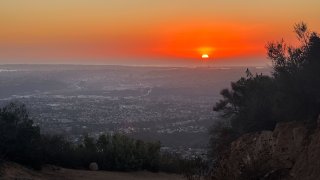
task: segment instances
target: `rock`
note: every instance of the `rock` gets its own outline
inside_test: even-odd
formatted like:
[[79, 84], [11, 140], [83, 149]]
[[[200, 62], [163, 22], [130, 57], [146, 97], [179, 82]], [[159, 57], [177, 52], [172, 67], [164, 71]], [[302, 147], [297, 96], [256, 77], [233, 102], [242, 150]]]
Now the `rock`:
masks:
[[[289, 122], [285, 123], [279, 123], [273, 131], [264, 131], [256, 133], [252, 133], [246, 134], [234, 141], [231, 145], [230, 151], [223, 155], [219, 162], [217, 167], [214, 172], [213, 179], [249, 179], [253, 177], [260, 179], [301, 179], [312, 180], [320, 177], [320, 129], [312, 130], [308, 130], [304, 124], [297, 122]], [[247, 175], [253, 175], [250, 177]]]
[[57, 171], [61, 170], [61, 168], [57, 166], [52, 165], [48, 165], [45, 167], [53, 171]]
[[98, 164], [94, 162], [93, 162], [89, 164], [89, 170], [94, 171], [98, 171], [99, 169]]
[[316, 132], [311, 135], [308, 139], [309, 142], [305, 145], [299, 155], [298, 157], [297, 155], [296, 161], [292, 169], [291, 170], [291, 174], [294, 178], [295, 179], [299, 179], [310, 180], [319, 179], [320, 175], [320, 160], [319, 162], [320, 156], [320, 132], [318, 129]]

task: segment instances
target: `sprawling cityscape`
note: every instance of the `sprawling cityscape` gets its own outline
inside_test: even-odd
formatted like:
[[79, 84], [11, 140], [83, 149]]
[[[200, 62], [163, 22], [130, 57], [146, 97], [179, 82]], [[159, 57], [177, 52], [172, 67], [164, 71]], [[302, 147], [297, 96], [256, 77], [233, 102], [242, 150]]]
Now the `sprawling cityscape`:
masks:
[[[104, 134], [122, 133], [138, 139], [150, 141], [160, 141], [162, 145], [162, 150], [180, 153], [184, 155], [202, 154], [206, 152], [209, 138], [208, 131], [211, 125], [219, 116], [212, 111], [213, 104], [220, 98], [219, 93], [221, 89], [228, 87], [230, 82], [240, 76], [245, 74], [245, 68], [205, 68], [201, 67], [195, 68], [125, 67], [119, 66], [115, 67], [105, 66], [79, 66], [19, 65], [1, 66], [0, 78], [1, 90], [1, 104], [5, 104], [11, 101], [16, 101], [26, 104], [30, 114], [35, 123], [41, 127], [42, 133], [63, 135], [75, 142], [80, 142], [85, 134], [94, 137]], [[262, 72], [267, 72], [266, 69], [253, 67], [253, 71]]]

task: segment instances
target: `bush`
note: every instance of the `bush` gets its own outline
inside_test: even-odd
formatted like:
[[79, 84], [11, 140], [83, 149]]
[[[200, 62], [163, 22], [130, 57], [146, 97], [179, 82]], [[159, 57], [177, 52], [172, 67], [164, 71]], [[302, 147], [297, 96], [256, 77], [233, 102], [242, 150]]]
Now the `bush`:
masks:
[[228, 150], [229, 148], [230, 143], [235, 140], [238, 136], [238, 133], [235, 132], [230, 125], [231, 124], [223, 121], [218, 121], [214, 123], [210, 129], [210, 132], [209, 153], [208, 153], [210, 160], [211, 158], [214, 162], [215, 161], [220, 157], [217, 156]]
[[173, 173], [182, 174], [185, 178], [189, 180], [193, 180], [200, 179], [206, 177], [209, 170], [209, 166], [207, 161], [200, 157], [196, 156], [192, 158], [184, 158], [180, 155], [173, 153], [165, 152], [161, 154], [160, 163], [160, 171], [171, 173]]

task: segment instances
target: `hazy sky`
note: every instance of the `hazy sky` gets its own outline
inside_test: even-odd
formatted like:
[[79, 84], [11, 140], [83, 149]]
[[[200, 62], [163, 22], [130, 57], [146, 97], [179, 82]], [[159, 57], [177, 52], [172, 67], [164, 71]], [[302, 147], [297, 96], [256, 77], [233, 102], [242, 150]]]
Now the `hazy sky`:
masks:
[[201, 54], [209, 54], [211, 63], [236, 65], [241, 64], [266, 64], [265, 44], [270, 41], [284, 39], [292, 43], [295, 37], [292, 28], [295, 23], [302, 21], [306, 22], [311, 29], [320, 32], [320, 0], [253, 0], [249, 1], [241, 0], [94, 0], [0, 0], [0, 63], [72, 63], [95, 64], [166, 65], [176, 64], [185, 65], [196, 63], [201, 63]]

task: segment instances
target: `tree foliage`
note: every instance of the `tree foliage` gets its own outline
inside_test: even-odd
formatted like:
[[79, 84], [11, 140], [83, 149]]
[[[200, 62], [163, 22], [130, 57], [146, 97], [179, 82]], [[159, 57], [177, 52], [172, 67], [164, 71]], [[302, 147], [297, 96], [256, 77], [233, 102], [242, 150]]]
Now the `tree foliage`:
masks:
[[145, 142], [140, 140], [136, 140], [120, 134], [113, 134], [115, 135], [105, 134], [101, 135], [96, 139], [85, 134], [81, 143], [77, 144], [67, 140], [63, 136], [51, 135], [46, 135], [40, 134], [40, 128], [33, 123], [28, 114], [25, 105], [18, 103], [11, 103], [0, 109], [0, 160], [13, 161], [39, 170], [43, 164], [50, 164], [68, 168], [81, 169], [87, 169], [90, 163], [95, 162], [98, 164], [100, 170], [121, 171], [130, 171], [147, 170], [153, 172], [162, 171], [170, 173], [180, 173], [191, 176], [190, 172], [195, 172], [199, 177], [203, 169], [198, 167], [199, 164], [205, 166], [204, 162], [201, 158], [191, 159], [185, 159], [178, 155], [167, 153], [160, 153], [161, 142]]
[[0, 110], [0, 154], [3, 158], [21, 163], [27, 165], [29, 165], [37, 169], [39, 169], [41, 165], [41, 152], [40, 145], [41, 141], [40, 130], [38, 127], [33, 125], [33, 121], [29, 117], [25, 105], [17, 103], [11, 103], [6, 106]]
[[270, 77], [262, 75], [254, 75], [248, 74], [245, 78], [243, 77], [235, 83], [231, 83], [231, 90], [227, 89], [222, 90], [221, 94], [224, 98], [218, 102], [214, 108], [215, 111], [221, 111], [223, 116], [230, 121], [230, 125], [236, 132], [241, 133], [249, 132], [258, 130], [267, 129], [272, 129], [275, 123], [275, 120], [272, 116], [271, 112], [272, 106], [273, 85], [273, 81]]
[[69, 142], [58, 136], [45, 136], [44, 155], [47, 163], [70, 168], [87, 168], [91, 162], [96, 162], [101, 170], [122, 171], [133, 171], [140, 170], [159, 171], [160, 146], [160, 142], [144, 142], [139, 140], [135, 140], [120, 134], [116, 134], [114, 135], [101, 135], [97, 140], [88, 136], [84, 136], [83, 143], [77, 145]]
[[82, 143], [78, 144], [72, 143], [61, 136], [47, 135], [41, 135], [39, 127], [34, 125], [33, 121], [29, 117], [25, 105], [18, 103], [11, 103], [0, 109], [0, 155], [1, 159], [17, 162], [40, 170], [42, 164], [46, 163], [71, 168], [87, 168], [92, 161], [98, 163], [100, 169], [105, 170], [127, 171], [140, 170], [159, 171], [160, 161], [160, 142], [146, 142], [139, 140], [135, 140], [124, 135], [119, 134], [111, 135], [101, 135], [97, 140], [88, 136], [84, 136]]
[[305, 23], [299, 23], [294, 26], [294, 30], [300, 43], [299, 47], [294, 47], [283, 42], [275, 42], [267, 44], [268, 56], [273, 63], [273, 72], [272, 77], [275, 81], [276, 88], [274, 94], [276, 102], [273, 103], [276, 117], [282, 121], [315, 121], [320, 112], [320, 68], [320, 39], [317, 33], [309, 31]]
[[225, 122], [222, 124], [216, 123], [211, 130], [211, 147], [213, 153], [218, 153], [221, 149], [225, 149], [233, 139], [245, 133], [264, 130], [272, 130], [278, 122], [289, 121], [303, 121], [309, 123], [314, 123], [320, 113], [320, 38], [317, 33], [309, 31], [305, 23], [299, 23], [294, 26], [294, 31], [300, 44], [296, 47], [286, 44], [284, 40], [268, 43], [266, 46], [268, 56], [273, 65], [272, 75], [268, 76], [260, 74], [253, 75], [247, 69], [247, 75], [232, 83], [230, 89], [224, 89], [221, 91], [222, 99], [214, 105], [214, 110], [220, 113]]

